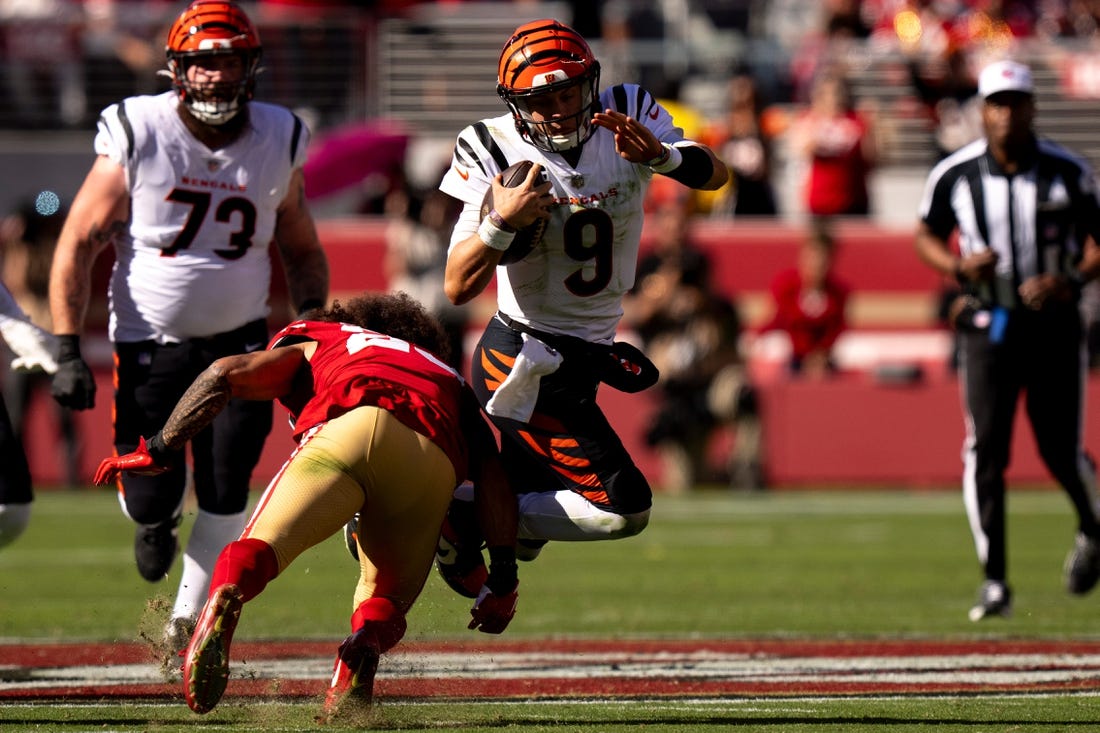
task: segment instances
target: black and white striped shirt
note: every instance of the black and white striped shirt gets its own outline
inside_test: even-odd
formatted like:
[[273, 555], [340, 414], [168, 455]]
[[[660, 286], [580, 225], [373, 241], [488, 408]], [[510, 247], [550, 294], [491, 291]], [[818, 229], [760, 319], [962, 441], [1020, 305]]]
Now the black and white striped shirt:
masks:
[[1092, 170], [1085, 160], [1050, 140], [1039, 139], [1036, 165], [1011, 175], [1004, 171], [990, 153], [984, 138], [960, 149], [936, 165], [929, 175], [920, 206], [920, 218], [934, 235], [945, 241], [958, 229], [960, 253], [964, 256], [992, 248], [998, 255], [994, 285], [983, 284], [976, 294], [987, 302], [1013, 308], [1020, 305], [1017, 289], [1024, 280], [1041, 273], [1065, 274], [1080, 260], [1088, 234], [1100, 243], [1100, 206]]

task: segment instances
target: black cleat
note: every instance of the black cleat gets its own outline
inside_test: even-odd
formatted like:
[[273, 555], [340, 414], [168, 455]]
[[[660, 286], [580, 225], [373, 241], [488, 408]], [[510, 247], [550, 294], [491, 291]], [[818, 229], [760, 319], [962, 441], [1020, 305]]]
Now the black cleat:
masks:
[[970, 609], [968, 616], [972, 622], [977, 622], [990, 617], [997, 616], [1006, 618], [1012, 615], [1012, 592], [1003, 581], [986, 580], [979, 589], [979, 598], [977, 604]]
[[140, 575], [149, 582], [159, 582], [168, 574], [178, 550], [178, 526], [182, 518], [178, 516], [161, 523], [150, 525], [138, 525], [135, 532], [134, 549], [137, 568]]
[[1100, 540], [1081, 533], [1077, 533], [1074, 547], [1067, 556], [1064, 568], [1066, 589], [1072, 594], [1081, 595], [1085, 594], [1092, 590], [1100, 577]]

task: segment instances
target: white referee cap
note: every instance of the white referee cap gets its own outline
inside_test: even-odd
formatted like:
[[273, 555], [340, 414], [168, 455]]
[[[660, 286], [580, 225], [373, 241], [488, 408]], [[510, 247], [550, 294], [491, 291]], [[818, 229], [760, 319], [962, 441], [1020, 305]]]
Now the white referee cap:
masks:
[[1031, 70], [1028, 66], [1011, 60], [1002, 60], [990, 64], [983, 68], [979, 77], [979, 95], [984, 99], [1001, 92], [1015, 92], [1029, 94], [1034, 94], [1034, 90]]

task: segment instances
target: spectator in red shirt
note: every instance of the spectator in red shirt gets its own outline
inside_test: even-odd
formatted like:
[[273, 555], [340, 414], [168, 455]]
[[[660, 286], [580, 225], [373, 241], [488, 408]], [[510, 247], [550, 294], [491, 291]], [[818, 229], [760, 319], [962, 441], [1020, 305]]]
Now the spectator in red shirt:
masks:
[[855, 110], [846, 78], [838, 71], [827, 71], [815, 81], [809, 107], [796, 121], [792, 131], [792, 149], [805, 159], [807, 167], [805, 198], [808, 211], [815, 217], [834, 216], [867, 216], [870, 212], [868, 178], [877, 158], [877, 148], [871, 115]]
[[762, 327], [761, 332], [779, 330], [788, 333], [791, 346], [790, 371], [795, 375], [824, 376], [835, 371], [836, 367], [832, 357], [832, 351], [838, 337], [846, 328], [846, 308], [849, 292], [849, 286], [832, 272], [835, 242], [829, 231], [818, 224], [801, 246], [796, 266], [779, 272], [773, 280], [770, 289], [774, 304], [774, 312], [771, 320]]

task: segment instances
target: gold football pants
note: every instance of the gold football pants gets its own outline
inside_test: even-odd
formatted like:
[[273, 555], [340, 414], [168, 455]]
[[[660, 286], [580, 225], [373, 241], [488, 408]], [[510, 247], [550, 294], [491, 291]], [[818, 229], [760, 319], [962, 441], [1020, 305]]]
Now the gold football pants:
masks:
[[420, 592], [432, 565], [440, 528], [456, 484], [454, 468], [444, 451], [424, 436], [406, 426], [385, 409], [362, 406], [307, 432], [289, 459], [265, 491], [241, 537], [263, 540], [275, 550], [280, 573], [301, 553], [339, 531], [359, 511], [359, 552], [361, 571], [353, 608], [368, 597], [386, 596], [405, 612]]

